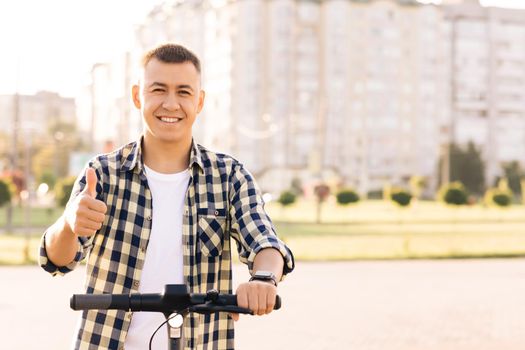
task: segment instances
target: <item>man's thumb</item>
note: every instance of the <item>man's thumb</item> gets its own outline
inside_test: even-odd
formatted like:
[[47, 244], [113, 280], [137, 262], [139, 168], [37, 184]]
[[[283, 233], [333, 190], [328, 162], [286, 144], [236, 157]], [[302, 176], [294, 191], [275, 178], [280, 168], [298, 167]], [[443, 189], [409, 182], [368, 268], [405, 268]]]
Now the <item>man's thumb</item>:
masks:
[[90, 168], [89, 167], [86, 171], [86, 186], [84, 191], [92, 197], [95, 198], [97, 193], [96, 188], [96, 186], [98, 181], [97, 176], [94, 169]]

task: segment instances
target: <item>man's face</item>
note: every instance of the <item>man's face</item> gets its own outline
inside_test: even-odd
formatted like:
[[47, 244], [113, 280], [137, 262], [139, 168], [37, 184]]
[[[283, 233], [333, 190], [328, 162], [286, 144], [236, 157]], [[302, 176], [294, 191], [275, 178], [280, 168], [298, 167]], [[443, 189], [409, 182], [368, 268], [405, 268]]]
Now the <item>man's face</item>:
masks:
[[204, 91], [200, 90], [200, 76], [192, 62], [176, 63], [165, 63], [153, 58], [146, 64], [140, 84], [133, 86], [132, 91], [134, 104], [141, 112], [144, 123], [144, 133], [146, 139], [163, 143], [183, 143], [190, 142], [192, 135], [192, 126], [198, 113], [202, 110], [204, 99]]

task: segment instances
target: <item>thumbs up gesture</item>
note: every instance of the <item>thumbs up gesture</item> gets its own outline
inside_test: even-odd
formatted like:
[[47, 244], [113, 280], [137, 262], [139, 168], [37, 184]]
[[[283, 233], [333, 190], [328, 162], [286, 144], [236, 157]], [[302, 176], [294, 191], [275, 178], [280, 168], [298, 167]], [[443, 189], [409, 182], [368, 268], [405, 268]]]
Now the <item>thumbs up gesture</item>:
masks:
[[82, 192], [76, 197], [74, 201], [67, 206], [65, 213], [65, 221], [73, 233], [79, 236], [91, 236], [97, 232], [102, 226], [105, 219], [105, 215], [107, 211], [107, 207], [105, 203], [96, 199], [97, 192], [96, 188], [97, 182], [97, 176], [94, 169], [88, 168], [85, 175], [86, 181], [86, 185]]
[[94, 169], [90, 168], [89, 167], [86, 171], [86, 185], [83, 192], [87, 194], [92, 198], [96, 198], [96, 191], [97, 177]]

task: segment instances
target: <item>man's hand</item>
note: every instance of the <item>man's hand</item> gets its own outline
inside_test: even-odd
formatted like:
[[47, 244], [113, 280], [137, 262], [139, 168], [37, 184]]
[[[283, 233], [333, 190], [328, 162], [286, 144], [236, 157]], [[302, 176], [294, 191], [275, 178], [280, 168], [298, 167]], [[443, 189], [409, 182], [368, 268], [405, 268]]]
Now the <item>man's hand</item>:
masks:
[[75, 234], [79, 236], [92, 236], [95, 232], [101, 228], [104, 221], [107, 210], [106, 204], [101, 201], [96, 199], [96, 191], [97, 177], [94, 169], [88, 168], [86, 171], [86, 185], [83, 191], [77, 196], [73, 202], [68, 205], [65, 211], [65, 220], [67, 228]]
[[[243, 283], [239, 285], [236, 291], [238, 306], [251, 309], [255, 315], [260, 315], [269, 314], [274, 309], [277, 292], [277, 287], [270, 282], [254, 280], [254, 281]], [[236, 321], [239, 319], [239, 314], [231, 314], [232, 318]]]

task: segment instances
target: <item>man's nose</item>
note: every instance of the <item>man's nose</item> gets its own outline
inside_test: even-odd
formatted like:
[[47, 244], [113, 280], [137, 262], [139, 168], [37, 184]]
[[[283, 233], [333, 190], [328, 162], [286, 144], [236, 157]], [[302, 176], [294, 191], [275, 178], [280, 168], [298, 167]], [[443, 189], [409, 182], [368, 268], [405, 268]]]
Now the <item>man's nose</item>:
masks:
[[166, 96], [163, 102], [163, 103], [162, 107], [168, 110], [176, 110], [180, 109], [180, 105], [177, 98], [175, 94], [166, 94]]

